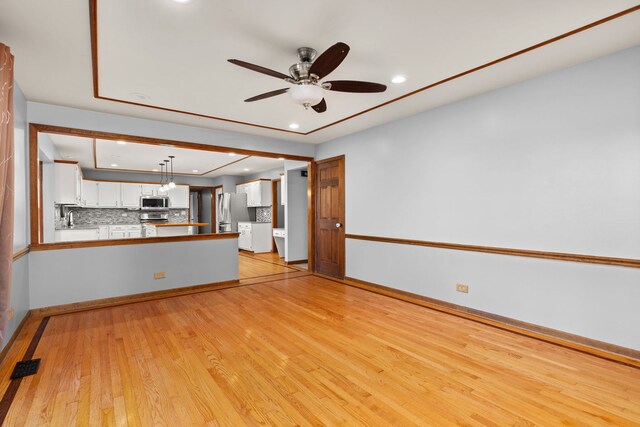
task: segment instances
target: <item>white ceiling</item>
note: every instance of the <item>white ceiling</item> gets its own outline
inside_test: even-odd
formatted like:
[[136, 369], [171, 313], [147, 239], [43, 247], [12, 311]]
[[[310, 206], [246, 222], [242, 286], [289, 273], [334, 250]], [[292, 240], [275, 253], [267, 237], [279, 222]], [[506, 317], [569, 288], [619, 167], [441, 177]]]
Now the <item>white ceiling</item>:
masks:
[[279, 168], [283, 168], [284, 161], [279, 159], [214, 152], [136, 143], [124, 141], [124, 145], [112, 140], [95, 139], [89, 138], [57, 134], [47, 134], [64, 160], [77, 161], [83, 169], [93, 169], [147, 173], [159, 173], [153, 169], [160, 169], [160, 163], [171, 155], [175, 155], [174, 164], [174, 174], [214, 178], [218, 176], [227, 175], [245, 176]]
[[[171, 0], [98, 0], [98, 63], [100, 96], [285, 129], [292, 121], [300, 124], [299, 132], [311, 131], [438, 81], [518, 51], [634, 6], [637, 1], [565, 0], [552, 2], [500, 0], [403, 1], [367, 0], [308, 2], [281, 1], [276, 3], [241, 0], [221, 3], [203, 0], [193, 0], [188, 4], [178, 4]], [[316, 143], [331, 139], [632, 46], [640, 44], [640, 12], [637, 11], [469, 75], [444, 84], [306, 136], [93, 98], [88, 0], [46, 2], [23, 0], [0, 4], [0, 40], [10, 45], [15, 55], [17, 80], [29, 100], [268, 136], [288, 140]], [[348, 58], [328, 79], [356, 79], [386, 83], [389, 91], [379, 94], [327, 93], [328, 112], [318, 114], [291, 103], [287, 94], [249, 104], [242, 101], [247, 97], [288, 86], [279, 80], [229, 64], [226, 59], [237, 58], [286, 73], [289, 66], [295, 62], [295, 48], [309, 45], [321, 52], [339, 40], [352, 46]], [[388, 82], [394, 74], [406, 74], [408, 81], [397, 86]], [[140, 100], [138, 93], [149, 96]]]

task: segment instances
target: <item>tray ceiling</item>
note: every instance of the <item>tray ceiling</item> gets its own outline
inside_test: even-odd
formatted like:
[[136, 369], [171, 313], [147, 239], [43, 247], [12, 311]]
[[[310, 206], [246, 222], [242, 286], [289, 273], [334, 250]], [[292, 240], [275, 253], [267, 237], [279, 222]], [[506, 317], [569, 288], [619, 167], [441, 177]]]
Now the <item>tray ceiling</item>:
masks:
[[[225, 3], [197, 0], [182, 4], [169, 0], [95, 0], [95, 68], [91, 61], [90, 16], [88, 2], [41, 2], [26, 0], [0, 5], [0, 37], [11, 45], [17, 60], [17, 80], [30, 100], [52, 103], [200, 126], [237, 131], [302, 142], [321, 142], [639, 44], [640, 40], [640, 14], [637, 9], [525, 53], [452, 80], [447, 79], [634, 7], [637, 1], [567, 0], [559, 2], [515, 2], [510, 0], [460, 1], [408, 0], [400, 2], [352, 0], [303, 3], [286, 1], [276, 3], [241, 0]], [[321, 52], [339, 40], [351, 45], [349, 56], [328, 79], [358, 79], [388, 84], [387, 92], [376, 94], [327, 93], [328, 112], [320, 114], [302, 109], [285, 95], [246, 104], [244, 98], [288, 86], [279, 80], [229, 64], [226, 59], [236, 58], [284, 72], [296, 61], [295, 49], [307, 45]], [[407, 81], [397, 85], [390, 83], [391, 76], [405, 74]], [[288, 125], [297, 122], [300, 128], [292, 132]]]

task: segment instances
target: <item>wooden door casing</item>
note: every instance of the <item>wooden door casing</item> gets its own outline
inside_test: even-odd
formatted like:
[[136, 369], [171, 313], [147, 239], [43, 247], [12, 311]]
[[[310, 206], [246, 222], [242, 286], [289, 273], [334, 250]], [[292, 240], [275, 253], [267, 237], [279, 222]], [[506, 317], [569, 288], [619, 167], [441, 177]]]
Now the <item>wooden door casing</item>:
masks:
[[315, 269], [317, 273], [339, 278], [343, 278], [345, 274], [345, 203], [344, 180], [344, 156], [338, 157], [316, 162], [316, 230]]

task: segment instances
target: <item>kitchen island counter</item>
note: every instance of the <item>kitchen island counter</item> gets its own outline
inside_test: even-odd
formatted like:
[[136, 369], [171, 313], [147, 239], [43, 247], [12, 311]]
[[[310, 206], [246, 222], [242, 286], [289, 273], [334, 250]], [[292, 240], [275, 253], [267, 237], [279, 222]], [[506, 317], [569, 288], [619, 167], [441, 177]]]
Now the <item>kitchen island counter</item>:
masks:
[[157, 227], [172, 227], [191, 226], [198, 227], [202, 226], [202, 227], [210, 225], [207, 223], [147, 223], [147, 224], [156, 226]]

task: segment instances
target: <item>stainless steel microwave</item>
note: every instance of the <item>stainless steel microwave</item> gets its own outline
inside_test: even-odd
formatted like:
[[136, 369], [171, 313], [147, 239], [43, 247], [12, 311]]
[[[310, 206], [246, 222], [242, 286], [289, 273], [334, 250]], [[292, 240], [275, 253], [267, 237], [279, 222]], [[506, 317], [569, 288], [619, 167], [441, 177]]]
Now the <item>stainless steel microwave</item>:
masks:
[[169, 197], [165, 196], [142, 196], [140, 205], [142, 210], [153, 210], [157, 211], [162, 210], [169, 210], [170, 204]]

